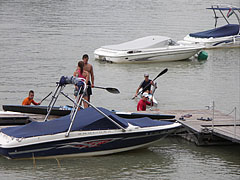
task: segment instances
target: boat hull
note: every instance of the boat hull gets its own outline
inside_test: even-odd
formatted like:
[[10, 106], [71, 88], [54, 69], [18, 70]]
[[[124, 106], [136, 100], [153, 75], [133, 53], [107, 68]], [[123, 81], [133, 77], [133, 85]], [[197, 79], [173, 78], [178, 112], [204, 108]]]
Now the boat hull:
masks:
[[[13, 105], [3, 105], [3, 110], [8, 111], [19, 112], [23, 113], [40, 114], [46, 115], [47, 111], [47, 106], [31, 106]], [[148, 117], [152, 119], [174, 119], [175, 117], [174, 115], [158, 114], [142, 113], [122, 112], [114, 111], [116, 112], [112, 112], [120, 117], [127, 118], [131, 119], [136, 118]], [[54, 107], [51, 112], [51, 115], [63, 116], [67, 115], [71, 113], [71, 110], [62, 108], [60, 110], [60, 107]], [[23, 119], [25, 120], [24, 123], [22, 121], [18, 123], [21, 124], [25, 124], [31, 122], [29, 121], [25, 122], [27, 120]], [[17, 123], [14, 121], [7, 124], [16, 125], [13, 123]], [[2, 121], [2, 123], [4, 123], [6, 124], [7, 122]], [[1, 117], [0, 119], [1, 120]], [[1, 125], [1, 122], [0, 123]]]
[[[25, 113], [40, 114], [46, 115], [47, 114], [47, 110], [48, 106], [33, 106], [29, 105], [25, 106], [19, 105], [4, 105], [2, 106], [4, 111], [9, 111]], [[70, 114], [71, 112], [70, 107], [69, 109], [65, 109], [62, 107], [53, 107], [51, 112], [50, 115], [63, 116]]]
[[[51, 135], [36, 138], [35, 137], [14, 141], [15, 142], [10, 144], [1, 142], [0, 149], [0, 154], [10, 159], [35, 158], [49, 158], [64, 157], [87, 156], [93, 156], [104, 155], [127, 151], [144, 147], [149, 145], [164, 137], [175, 130], [176, 127], [181, 126], [177, 123], [174, 123], [179, 125], [177, 125], [167, 128], [159, 127], [158, 129], [157, 127], [147, 130], [143, 130], [131, 132], [125, 132], [105, 133], [108, 131], [104, 131], [105, 134], [98, 134], [101, 132], [95, 132], [95, 133], [99, 135], [94, 135], [94, 132], [82, 132], [81, 133], [73, 132], [71, 136], [65, 138], [65, 134]], [[4, 138], [4, 134], [1, 132], [0, 139]], [[88, 133], [92, 135], [83, 135]]]
[[240, 35], [238, 36], [229, 36], [214, 38], [213, 37], [209, 38], [202, 38], [192, 37], [188, 35], [185, 38], [184, 36], [184, 41], [179, 41], [180, 43], [185, 44], [197, 44], [201, 45], [205, 47], [204, 49], [208, 49], [223, 48], [236, 47], [240, 47]]
[[96, 60], [112, 62], [117, 63], [136, 63], [155, 62], [175, 61], [181, 60], [185, 60], [188, 59], [200, 51], [203, 48], [193, 48], [174, 50], [168, 49], [160, 51], [145, 52], [132, 54], [127, 54], [127, 52], [116, 52], [108, 50], [102, 48], [98, 48], [94, 53], [95, 57]]

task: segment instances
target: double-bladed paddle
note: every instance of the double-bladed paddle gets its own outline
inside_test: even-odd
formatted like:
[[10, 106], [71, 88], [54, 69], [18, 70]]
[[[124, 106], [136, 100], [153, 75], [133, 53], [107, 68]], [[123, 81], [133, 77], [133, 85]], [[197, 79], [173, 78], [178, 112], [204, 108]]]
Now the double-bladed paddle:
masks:
[[[164, 74], [168, 71], [168, 68], [165, 69], [158, 74], [152, 81], [154, 81], [159, 77]], [[138, 94], [136, 95], [138, 95], [146, 90], [146, 88], [152, 83], [150, 82], [144, 87], [145, 88], [141, 90], [143, 91], [138, 92]], [[136, 96], [135, 96], [131, 99], [135, 99]]]
[[40, 102], [40, 104], [52, 94], [52, 93], [51, 91], [48, 95], [43, 98]]
[[109, 87], [105, 88], [105, 87], [94, 86], [94, 88], [104, 89], [111, 93], [115, 94], [119, 94], [120, 92], [117, 88], [113, 88]]

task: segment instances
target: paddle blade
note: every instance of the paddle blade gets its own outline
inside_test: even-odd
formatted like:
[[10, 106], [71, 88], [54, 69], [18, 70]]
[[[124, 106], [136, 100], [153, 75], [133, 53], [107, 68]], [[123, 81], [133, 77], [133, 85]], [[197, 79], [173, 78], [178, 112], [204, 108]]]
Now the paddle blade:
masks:
[[114, 88], [106, 88], [107, 91], [114, 94], [119, 94], [120, 92], [118, 89]]
[[157, 79], [159, 77], [164, 74], [168, 71], [168, 68], [164, 69], [162, 72], [161, 71], [158, 75], [153, 81]]

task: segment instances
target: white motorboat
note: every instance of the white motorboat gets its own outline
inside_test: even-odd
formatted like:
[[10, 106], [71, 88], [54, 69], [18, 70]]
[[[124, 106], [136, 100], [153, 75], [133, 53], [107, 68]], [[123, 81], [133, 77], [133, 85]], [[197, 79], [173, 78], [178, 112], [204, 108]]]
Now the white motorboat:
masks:
[[112, 62], [117, 63], [121, 63], [144, 62], [149, 62], [170, 61], [174, 61], [187, 59], [198, 53], [198, 52], [204, 48], [204, 46], [197, 45], [193, 44], [187, 45], [189, 44], [179, 44], [172, 40], [171, 38], [163, 36], [146, 36], [148, 37], [143, 37], [135, 40], [119, 44], [113, 45], [103, 46], [99, 48], [94, 51], [95, 58], [96, 60]]
[[[212, 7], [206, 9], [208, 9], [213, 10], [215, 21], [215, 28], [213, 29], [208, 30], [195, 33], [191, 33], [185, 37], [184, 36], [184, 41], [179, 41], [179, 43], [186, 44], [198, 44], [206, 46], [206, 49], [214, 48], [227, 47], [240, 47], [240, 21], [239, 16], [240, 12], [240, 8], [235, 7], [228, 5], [212, 5]], [[220, 18], [225, 20], [227, 24], [223, 26], [217, 27], [218, 21]], [[236, 17], [237, 21], [237, 24], [231, 24], [229, 20], [230, 18], [231, 17]]]

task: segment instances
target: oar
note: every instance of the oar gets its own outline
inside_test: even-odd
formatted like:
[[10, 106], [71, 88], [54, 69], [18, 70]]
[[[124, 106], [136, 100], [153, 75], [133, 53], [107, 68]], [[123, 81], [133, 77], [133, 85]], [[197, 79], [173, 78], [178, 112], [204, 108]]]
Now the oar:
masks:
[[[167, 68], [165, 69], [158, 74], [152, 81], [154, 81], [159, 77], [164, 74], [169, 70]], [[148, 83], [146, 87], [145, 85], [145, 87], [142, 91], [138, 92], [138, 94], [136, 95], [138, 95], [143, 92], [145, 91], [145, 89], [151, 84], [149, 81], [149, 85]], [[131, 99], [135, 99], [136, 96], [135, 96]]]
[[113, 88], [109, 87], [105, 88], [105, 87], [94, 86], [94, 88], [104, 89], [111, 93], [115, 94], [119, 94], [120, 92], [117, 88]]
[[49, 93], [49, 94], [40, 101], [40, 104], [52, 94], [52, 92]]

